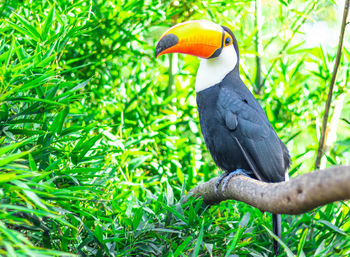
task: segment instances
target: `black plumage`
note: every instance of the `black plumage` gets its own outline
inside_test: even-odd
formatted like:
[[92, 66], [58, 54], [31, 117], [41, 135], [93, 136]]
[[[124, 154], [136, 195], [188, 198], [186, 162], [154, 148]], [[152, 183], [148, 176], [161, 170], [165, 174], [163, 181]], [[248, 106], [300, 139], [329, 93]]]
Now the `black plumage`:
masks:
[[285, 172], [289, 165], [290, 159], [287, 148], [281, 141], [270, 124], [263, 110], [252, 94], [239, 77], [238, 66], [221, 81], [221, 82], [197, 93], [197, 102], [202, 133], [207, 147], [217, 165], [226, 172], [231, 172], [237, 169], [243, 169], [252, 172], [252, 177], [267, 182], [279, 182], [285, 180]]
[[[206, 145], [213, 159], [218, 166], [227, 173], [240, 169], [245, 170], [252, 177], [267, 182], [279, 182], [285, 180], [285, 173], [290, 164], [290, 157], [287, 148], [278, 136], [268, 120], [265, 113], [248, 88], [244, 84], [239, 75], [239, 66], [237, 62], [236, 67], [229, 73], [224, 78], [220, 83], [201, 91], [197, 92], [197, 100], [201, 129]], [[281, 235], [281, 215], [273, 214], [272, 218], [273, 222], [273, 231], [279, 238]], [[233, 46], [236, 51], [238, 61], [239, 59], [237, 42], [232, 32], [228, 28], [222, 27], [233, 37]], [[274, 250], [276, 255], [278, 255], [280, 246], [274, 239]]]

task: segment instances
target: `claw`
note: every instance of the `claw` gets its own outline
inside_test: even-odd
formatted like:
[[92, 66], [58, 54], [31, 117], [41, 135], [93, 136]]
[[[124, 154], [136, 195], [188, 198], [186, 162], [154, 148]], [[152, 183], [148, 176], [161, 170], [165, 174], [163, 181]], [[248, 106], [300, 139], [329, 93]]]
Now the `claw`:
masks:
[[228, 174], [229, 173], [224, 173], [220, 175], [220, 176], [217, 180], [214, 188], [214, 192], [217, 197], [218, 195], [218, 190], [219, 186], [222, 181]]
[[[228, 183], [231, 178], [239, 175], [244, 175], [250, 177], [247, 173], [247, 171], [242, 169], [238, 169], [234, 171], [233, 171], [228, 174], [225, 174], [224, 178], [220, 179], [223, 180], [223, 184], [221, 188], [221, 192], [224, 197], [224, 193], [226, 189]], [[219, 180], [221, 177], [220, 175], [220, 177]]]

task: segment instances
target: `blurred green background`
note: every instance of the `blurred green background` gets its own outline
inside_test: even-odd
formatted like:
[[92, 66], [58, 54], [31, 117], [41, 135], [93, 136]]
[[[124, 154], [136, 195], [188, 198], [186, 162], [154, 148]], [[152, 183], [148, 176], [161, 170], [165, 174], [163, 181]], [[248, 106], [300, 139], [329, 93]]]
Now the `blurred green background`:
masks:
[[[194, 82], [199, 60], [193, 56], [175, 55], [154, 59], [154, 48], [159, 37], [168, 27], [186, 20], [205, 19], [230, 27], [236, 36], [240, 49], [241, 76], [265, 110], [271, 123], [290, 150], [292, 160], [291, 177], [314, 170], [321, 124], [337, 47], [344, 2], [328, 0], [312, 1], [273, 0], [239, 1], [96, 0], [84, 1], [23, 1], [7, 0], [0, 3], [0, 256], [268, 256], [272, 254], [271, 216], [243, 203], [230, 201], [208, 208], [199, 199], [184, 203], [184, 196], [194, 186], [222, 173], [215, 166], [202, 140], [195, 101]], [[349, 202], [337, 202], [299, 216], [283, 216], [283, 250], [280, 256], [348, 256], [350, 252]], [[346, 32], [342, 57], [335, 86], [325, 155], [321, 167], [350, 164], [350, 124], [349, 83], [350, 39]]]

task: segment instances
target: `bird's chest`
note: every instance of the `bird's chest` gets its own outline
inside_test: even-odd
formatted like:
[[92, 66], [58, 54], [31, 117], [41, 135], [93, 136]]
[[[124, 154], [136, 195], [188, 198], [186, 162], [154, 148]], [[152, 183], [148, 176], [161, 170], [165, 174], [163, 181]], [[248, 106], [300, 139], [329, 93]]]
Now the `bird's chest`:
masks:
[[232, 152], [232, 138], [229, 131], [225, 125], [224, 120], [218, 109], [218, 97], [220, 89], [217, 85], [197, 93], [197, 102], [201, 129], [205, 143], [213, 158], [216, 163], [220, 164], [218, 159], [224, 157], [228, 152]]
[[219, 86], [214, 86], [202, 91], [197, 93], [197, 103], [200, 121], [201, 128], [204, 139], [208, 146], [209, 147], [208, 143], [216, 138], [216, 134], [220, 133], [220, 128], [222, 124], [223, 120], [218, 110], [217, 105], [218, 98], [219, 92]]
[[227, 127], [226, 121], [218, 107], [220, 88], [219, 86], [214, 86], [212, 87], [197, 93], [197, 102], [199, 115], [202, 134], [207, 147], [210, 152], [213, 159], [218, 166], [224, 170], [231, 171], [240, 168], [246, 168], [247, 166], [238, 146], [235, 142], [233, 137], [239, 129], [233, 131]]

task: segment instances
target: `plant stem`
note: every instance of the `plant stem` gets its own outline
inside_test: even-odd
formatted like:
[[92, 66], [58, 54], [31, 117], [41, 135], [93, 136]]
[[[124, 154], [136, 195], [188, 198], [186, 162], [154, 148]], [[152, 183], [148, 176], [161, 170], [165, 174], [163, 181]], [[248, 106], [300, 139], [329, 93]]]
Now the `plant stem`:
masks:
[[325, 112], [323, 118], [321, 133], [318, 150], [317, 152], [317, 156], [315, 164], [315, 169], [319, 169], [322, 156], [324, 151], [327, 126], [327, 125], [329, 114], [334, 88], [337, 73], [340, 62], [341, 55], [344, 35], [348, 13], [349, 8], [350, 0], [346, 0], [345, 2], [342, 22], [339, 40], [337, 52], [336, 59], [334, 66], [327, 99], [325, 107]]
[[173, 67], [173, 54], [170, 54], [169, 57], [169, 61], [168, 78], [168, 96], [172, 94], [172, 88], [174, 84], [174, 80]]
[[261, 0], [256, 0], [255, 3], [255, 19], [256, 35], [255, 40], [256, 60], [256, 68], [255, 89], [255, 93], [260, 95], [261, 91], [261, 58], [262, 50], [263, 50], [261, 37], [262, 21], [262, 13]]

